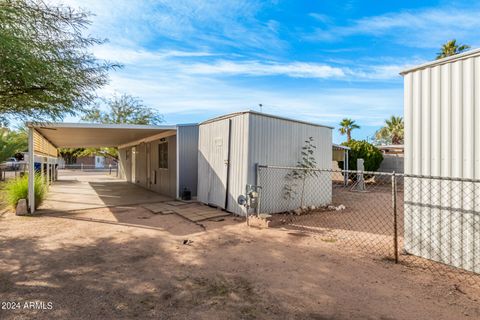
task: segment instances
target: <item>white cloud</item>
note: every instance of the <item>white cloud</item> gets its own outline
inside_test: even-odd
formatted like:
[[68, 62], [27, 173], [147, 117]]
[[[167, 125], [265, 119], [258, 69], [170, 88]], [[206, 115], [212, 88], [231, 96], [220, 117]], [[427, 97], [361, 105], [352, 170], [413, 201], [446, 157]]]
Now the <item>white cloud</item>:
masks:
[[327, 65], [315, 63], [296, 62], [284, 63], [273, 62], [247, 61], [242, 62], [234, 61], [218, 61], [211, 64], [207, 63], [196, 63], [189, 66], [185, 71], [189, 73], [200, 74], [246, 75], [253, 76], [274, 76], [281, 75], [296, 78], [340, 78], [345, 76], [344, 71], [340, 68], [334, 67]]
[[314, 33], [306, 36], [306, 38], [317, 41], [319, 40], [328, 41], [337, 41], [349, 36], [358, 35], [364, 35], [382, 37], [387, 42], [392, 40], [403, 45], [413, 47], [436, 48], [447, 40], [455, 38], [460, 40], [464, 38], [476, 36], [480, 27], [480, 8], [476, 6], [468, 9], [457, 9], [448, 7], [428, 9], [413, 11], [406, 11], [367, 17], [355, 20], [350, 24], [342, 26], [336, 26], [331, 24], [327, 27], [317, 28]]
[[196, 48], [200, 46], [224, 46], [256, 50], [280, 49], [284, 44], [277, 35], [277, 22], [273, 20], [261, 21], [256, 16], [261, 9], [271, 5], [269, 1], [249, 0], [214, 0], [210, 1], [196, 0], [140, 0], [136, 1], [126, 0], [107, 1], [91, 0], [50, 0], [50, 2], [68, 5], [72, 7], [85, 9], [95, 14], [92, 27], [88, 30], [96, 36], [109, 38], [112, 43], [125, 45], [132, 44], [147, 44], [162, 38], [172, 43], [181, 42], [181, 46], [190, 46]]

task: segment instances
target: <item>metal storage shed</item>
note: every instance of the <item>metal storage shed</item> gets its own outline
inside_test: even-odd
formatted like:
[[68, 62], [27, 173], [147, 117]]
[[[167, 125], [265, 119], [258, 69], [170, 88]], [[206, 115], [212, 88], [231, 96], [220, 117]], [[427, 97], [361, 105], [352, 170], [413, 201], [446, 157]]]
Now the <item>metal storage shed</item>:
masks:
[[[480, 179], [480, 50], [474, 50], [439, 60], [406, 70], [401, 73], [404, 77], [405, 147], [405, 238], [405, 248], [410, 253], [472, 271], [480, 272], [480, 190], [478, 182], [463, 180], [448, 180], [452, 178]], [[439, 179], [428, 179], [410, 175], [421, 175], [443, 177]]]
[[[300, 152], [306, 139], [313, 136], [316, 147], [315, 157], [320, 168], [331, 169], [332, 157], [332, 128], [327, 126], [284, 118], [252, 111], [246, 111], [226, 115], [203, 122], [199, 126], [198, 181], [198, 201], [215, 206], [243, 216], [246, 212], [245, 208], [237, 203], [238, 196], [245, 193], [246, 184], [256, 185], [257, 181], [256, 172], [256, 165], [296, 166], [300, 158]], [[327, 204], [331, 199], [331, 189], [325, 188], [318, 196]], [[262, 205], [262, 212], [275, 212], [275, 207], [266, 207]], [[269, 192], [283, 198], [281, 190]], [[329, 181], [326, 185], [332, 186]]]

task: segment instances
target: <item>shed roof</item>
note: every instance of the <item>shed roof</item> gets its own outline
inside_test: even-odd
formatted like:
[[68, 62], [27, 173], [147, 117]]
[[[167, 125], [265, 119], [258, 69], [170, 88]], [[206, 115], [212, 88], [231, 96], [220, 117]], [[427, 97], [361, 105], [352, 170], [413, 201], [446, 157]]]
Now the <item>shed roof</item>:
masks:
[[263, 113], [251, 110], [247, 110], [245, 111], [235, 112], [210, 119], [200, 123], [200, 125], [206, 124], [226, 119], [233, 118], [233, 117], [248, 113], [257, 115], [267, 117], [293, 122], [320, 127], [324, 127], [326, 128], [333, 129], [333, 127], [311, 122], [304, 121], [290, 118], [283, 117], [275, 115]]
[[414, 71], [431, 67], [461, 60], [476, 56], [480, 56], [480, 48], [477, 49], [471, 50], [470, 50], [466, 52], [448, 57], [432, 61], [413, 67], [404, 70], [400, 72], [402, 76]]
[[64, 147], [68, 147], [72, 148], [79, 147], [116, 147], [134, 141], [142, 139], [167, 131], [176, 130], [177, 126], [160, 125], [162, 126], [151, 125], [115, 124], [70, 123], [41, 123], [29, 122], [27, 126], [36, 130], [52, 144], [57, 148]]
[[332, 144], [332, 149], [335, 150], [351, 150], [351, 148], [350, 147], [337, 144]]

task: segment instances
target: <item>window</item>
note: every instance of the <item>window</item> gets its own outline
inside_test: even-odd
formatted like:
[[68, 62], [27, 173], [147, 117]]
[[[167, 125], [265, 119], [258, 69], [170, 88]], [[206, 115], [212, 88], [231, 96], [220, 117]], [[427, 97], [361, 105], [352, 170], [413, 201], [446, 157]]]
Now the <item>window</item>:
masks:
[[158, 167], [161, 169], [168, 169], [168, 142], [161, 142], [158, 146]]

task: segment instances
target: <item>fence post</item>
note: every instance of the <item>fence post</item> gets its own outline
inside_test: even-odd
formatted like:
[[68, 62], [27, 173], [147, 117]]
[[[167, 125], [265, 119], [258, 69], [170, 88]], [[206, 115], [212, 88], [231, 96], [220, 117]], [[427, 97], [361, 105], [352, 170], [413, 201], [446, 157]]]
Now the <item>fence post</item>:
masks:
[[[257, 188], [258, 196], [258, 200], [256, 210], [256, 212], [257, 218], [260, 213], [261, 197], [263, 196], [262, 191], [260, 188]], [[256, 163], [256, 179], [255, 184], [257, 187], [260, 186], [260, 167], [258, 163]]]
[[397, 216], [397, 195], [396, 176], [395, 172], [394, 170], [391, 177], [392, 189], [392, 197], [393, 219], [393, 228], [394, 234], [393, 238], [394, 242], [394, 255], [395, 263], [398, 263], [399, 258], [398, 253], [398, 232], [397, 223], [398, 225]]

